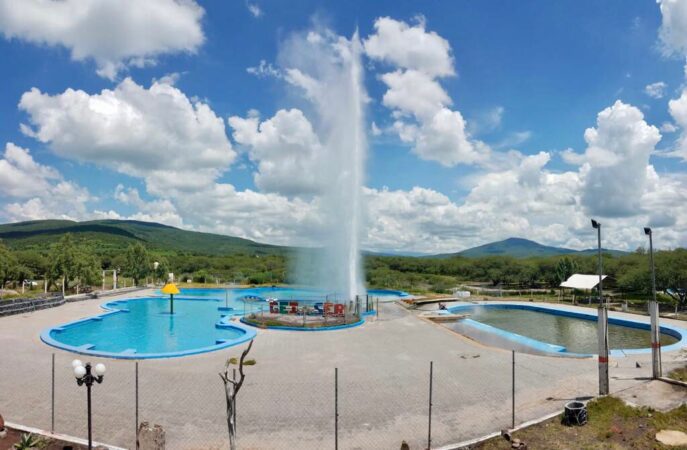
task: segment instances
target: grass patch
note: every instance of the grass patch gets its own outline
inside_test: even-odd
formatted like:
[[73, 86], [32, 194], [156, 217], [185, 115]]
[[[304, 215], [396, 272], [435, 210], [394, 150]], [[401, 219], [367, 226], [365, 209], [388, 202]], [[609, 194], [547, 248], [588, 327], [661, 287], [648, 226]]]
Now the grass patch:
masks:
[[668, 373], [668, 378], [684, 382], [687, 382], [687, 367], [682, 367], [684, 368], [678, 368], [673, 370]]
[[[588, 424], [580, 427], [569, 427], [561, 424], [561, 416], [517, 432], [513, 433], [513, 437], [525, 442], [531, 449], [660, 449], [676, 448], [663, 446], [655, 440], [655, 433], [663, 429], [671, 429], [687, 432], [687, 406], [684, 405], [671, 411], [663, 413], [645, 407], [637, 408], [626, 405], [622, 400], [612, 397], [604, 397], [588, 403]], [[473, 447], [477, 449], [510, 449], [510, 443], [499, 437]]]

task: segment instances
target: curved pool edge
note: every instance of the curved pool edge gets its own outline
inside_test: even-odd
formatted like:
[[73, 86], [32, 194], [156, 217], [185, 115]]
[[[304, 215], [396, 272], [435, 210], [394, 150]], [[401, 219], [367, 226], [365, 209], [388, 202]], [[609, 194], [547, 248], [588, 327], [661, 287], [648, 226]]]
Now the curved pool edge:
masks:
[[262, 326], [258, 325], [245, 321], [245, 317], [241, 317], [240, 320], [241, 323], [254, 328], [263, 329], [269, 329], [283, 331], [317, 332], [333, 331], [357, 327], [365, 323], [365, 319], [360, 319], [359, 321], [348, 324], [340, 325], [329, 327], [305, 328], [301, 327], [281, 326]]
[[[115, 314], [128, 313], [128, 309], [124, 308], [120, 309], [112, 307], [117, 303], [164, 298], [158, 296], [107, 301], [99, 306], [107, 312], [98, 315], [92, 316], [43, 329], [40, 334], [41, 341], [52, 347], [79, 354], [105, 358], [134, 360], [145, 359], [154, 359], [173, 358], [194, 355], [211, 352], [239, 345], [255, 338], [258, 334], [253, 328], [231, 321], [231, 316], [221, 315], [215, 326], [223, 328], [232, 328], [241, 332], [242, 336], [229, 340], [220, 340], [214, 345], [175, 352], [153, 353], [119, 352], [110, 352], [90, 350], [91, 344], [85, 344], [78, 346], [67, 345], [55, 339], [50, 335], [54, 331], [58, 332], [70, 327], [89, 321], [102, 321], [104, 317]], [[211, 299], [193, 299], [199, 301], [216, 301]]]
[[[553, 356], [576, 357], [581, 358], [597, 357], [597, 354], [568, 352], [561, 346], [541, 341], [476, 321], [467, 319], [469, 325], [484, 331], [494, 332], [503, 338], [545, 354]], [[550, 305], [515, 303], [506, 302], [501, 303], [477, 302], [475, 303], [465, 303], [449, 307], [448, 310], [452, 313], [478, 306], [485, 306], [495, 308], [523, 309], [593, 321], [597, 320], [597, 314], [558, 308]], [[687, 329], [668, 324], [660, 324], [660, 333], [666, 334], [678, 339], [678, 342], [661, 347], [662, 352], [677, 351], [687, 346]], [[608, 323], [623, 326], [648, 330], [652, 329], [649, 323], [633, 319], [613, 317], [609, 314]], [[624, 357], [632, 355], [651, 354], [651, 347], [634, 349], [611, 349], [609, 356]]]

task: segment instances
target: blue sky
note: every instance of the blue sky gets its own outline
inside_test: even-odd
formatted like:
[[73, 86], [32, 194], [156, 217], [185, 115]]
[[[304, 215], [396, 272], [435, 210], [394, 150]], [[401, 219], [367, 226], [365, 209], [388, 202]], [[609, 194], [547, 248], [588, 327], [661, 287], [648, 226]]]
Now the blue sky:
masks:
[[[370, 249], [429, 252], [450, 251], [512, 236], [526, 236], [545, 243], [585, 248], [593, 241], [586, 219], [592, 215], [606, 219], [613, 247], [631, 249], [644, 243], [637, 230], [648, 222], [664, 230], [664, 248], [687, 244], [687, 224], [676, 210], [686, 195], [683, 101], [687, 8], [674, 0], [631, 2], [624, 1], [342, 2], [197, 2], [151, 1], [144, 7], [132, 2], [133, 14], [123, 14], [127, 3], [67, 1], [55, 10], [36, 0], [20, 2], [0, 0], [0, 21], [3, 87], [0, 91], [0, 136], [15, 149], [0, 162], [1, 221], [60, 217], [81, 220], [110, 217], [160, 221], [185, 228], [237, 235], [278, 244], [317, 244], [322, 211], [317, 209], [318, 187], [301, 190], [287, 185], [300, 173], [269, 168], [284, 163], [278, 141], [272, 148], [258, 127], [239, 140], [229, 118], [259, 117], [258, 124], [297, 108], [278, 132], [287, 134], [295, 125], [313, 128], [313, 135], [290, 148], [289, 160], [302, 170], [310, 166], [322, 137], [309, 102], [285, 74], [294, 62], [284, 55], [285, 42], [310, 30], [350, 38], [357, 27], [364, 49], [362, 58], [367, 96], [365, 126], [369, 133], [366, 192], [368, 221], [363, 241]], [[189, 106], [173, 118], [168, 105], [155, 105], [159, 94], [152, 94], [154, 80], [179, 101], [201, 104], [213, 114], [204, 127]], [[420, 73], [420, 81], [409, 80], [399, 102], [386, 99], [393, 87], [381, 78], [386, 74], [406, 75]], [[108, 114], [125, 118], [133, 110], [143, 125], [139, 138], [131, 138], [125, 127], [107, 126]], [[439, 110], [444, 111], [450, 136], [438, 143], [422, 144], [437, 137], [437, 128], [430, 129]], [[427, 87], [441, 99], [432, 111], [419, 112]], [[126, 91], [113, 96], [106, 112], [93, 106], [93, 99], [104, 93]], [[212, 145], [198, 172], [180, 168], [193, 166], [194, 155]], [[381, 34], [380, 18], [387, 18], [388, 37], [374, 49], [371, 39]], [[418, 53], [402, 54], [417, 37], [427, 38]], [[415, 128], [410, 138], [400, 136], [394, 122]], [[199, 128], [177, 133], [188, 118]], [[159, 181], [162, 171], [185, 182]], [[452, 74], [439, 73], [436, 64], [449, 64]], [[586, 129], [594, 129], [599, 138], [590, 143]], [[433, 62], [419, 62], [423, 55], [437, 55]], [[272, 72], [255, 74], [261, 63]], [[259, 173], [275, 183], [256, 182]], [[82, 91], [83, 97], [66, 95], [69, 90]], [[32, 164], [19, 163], [27, 154]]]

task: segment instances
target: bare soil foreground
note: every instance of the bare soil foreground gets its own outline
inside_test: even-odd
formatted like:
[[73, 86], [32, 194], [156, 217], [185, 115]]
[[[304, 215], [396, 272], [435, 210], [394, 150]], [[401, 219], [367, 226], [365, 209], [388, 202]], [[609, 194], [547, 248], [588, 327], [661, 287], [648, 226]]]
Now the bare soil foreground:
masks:
[[[339, 449], [393, 449], [406, 440], [413, 449], [426, 448], [429, 436], [430, 361], [433, 365], [431, 445], [438, 448], [511, 427], [512, 352], [482, 345], [422, 318], [394, 303], [381, 305], [379, 318], [371, 317], [361, 326], [344, 330], [308, 332], [259, 329], [250, 356], [258, 364], [246, 368], [247, 380], [238, 396], [237, 429], [239, 447], [246, 449], [309, 449], [334, 448], [337, 422]], [[239, 356], [245, 345], [183, 358], [138, 361], [138, 385], [136, 381], [136, 361], [78, 357], [85, 361], [106, 363], [108, 371], [102, 384], [93, 387], [94, 440], [127, 448], [135, 447], [136, 417], [136, 393], [138, 388], [138, 420], [161, 425], [167, 433], [167, 449], [227, 449], [224, 387], [218, 375], [229, 357]], [[0, 318], [0, 412], [7, 421], [50, 430], [52, 415], [52, 354], [55, 353], [54, 431], [80, 437], [86, 436], [86, 391], [75, 383], [70, 363], [77, 355], [49, 347], [40, 341], [39, 334], [44, 328], [100, 313], [102, 300], [89, 300], [23, 315]], [[567, 400], [595, 396], [598, 391], [597, 362], [592, 358], [577, 359], [517, 354], [515, 369], [515, 419], [518, 424], [560, 411]], [[614, 394], [645, 383], [651, 372], [648, 354], [611, 359], [611, 389]], [[665, 370], [684, 364], [684, 355], [677, 351], [663, 354]], [[335, 369], [338, 369], [338, 391], [335, 391]]]
[[[647, 407], [633, 407], [614, 397], [605, 397], [588, 403], [589, 422], [585, 425], [570, 427], [562, 424], [561, 416], [514, 433], [512, 437], [526, 444], [529, 449], [643, 449], [671, 449], [687, 447], [666, 446], [656, 440], [657, 431], [668, 429], [687, 432], [687, 405], [683, 405], [673, 410], [666, 412], [657, 411]], [[486, 450], [511, 449], [512, 444], [502, 438], [494, 438], [484, 443], [477, 445], [473, 449]]]

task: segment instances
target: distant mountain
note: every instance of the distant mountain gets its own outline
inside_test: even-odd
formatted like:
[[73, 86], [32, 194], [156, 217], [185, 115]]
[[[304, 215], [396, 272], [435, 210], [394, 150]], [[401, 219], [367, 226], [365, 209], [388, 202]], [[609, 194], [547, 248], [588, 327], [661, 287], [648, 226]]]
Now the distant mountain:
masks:
[[288, 252], [290, 248], [259, 243], [243, 238], [184, 230], [163, 224], [128, 220], [101, 220], [82, 222], [63, 220], [40, 220], [0, 225], [0, 240], [10, 247], [16, 249], [43, 248], [58, 240], [61, 235], [71, 233], [78, 238], [85, 238], [97, 242], [99, 246], [114, 249], [125, 248], [133, 242], [142, 242], [152, 249], [178, 251], [200, 254], [216, 255], [237, 253], [252, 254], [271, 254]]
[[[588, 254], [595, 254], [597, 250], [593, 249], [583, 250], [579, 251], [570, 249], [543, 245], [533, 241], [521, 238], [509, 238], [501, 241], [486, 244], [455, 253], [435, 255], [434, 257], [444, 257], [461, 256], [471, 258], [476, 258], [490, 256], [509, 256], [517, 258], [538, 257], [554, 256], [558, 255], [573, 254], [583, 255]], [[625, 252], [615, 250], [601, 249], [605, 253], [610, 253], [615, 256], [625, 254]]]

